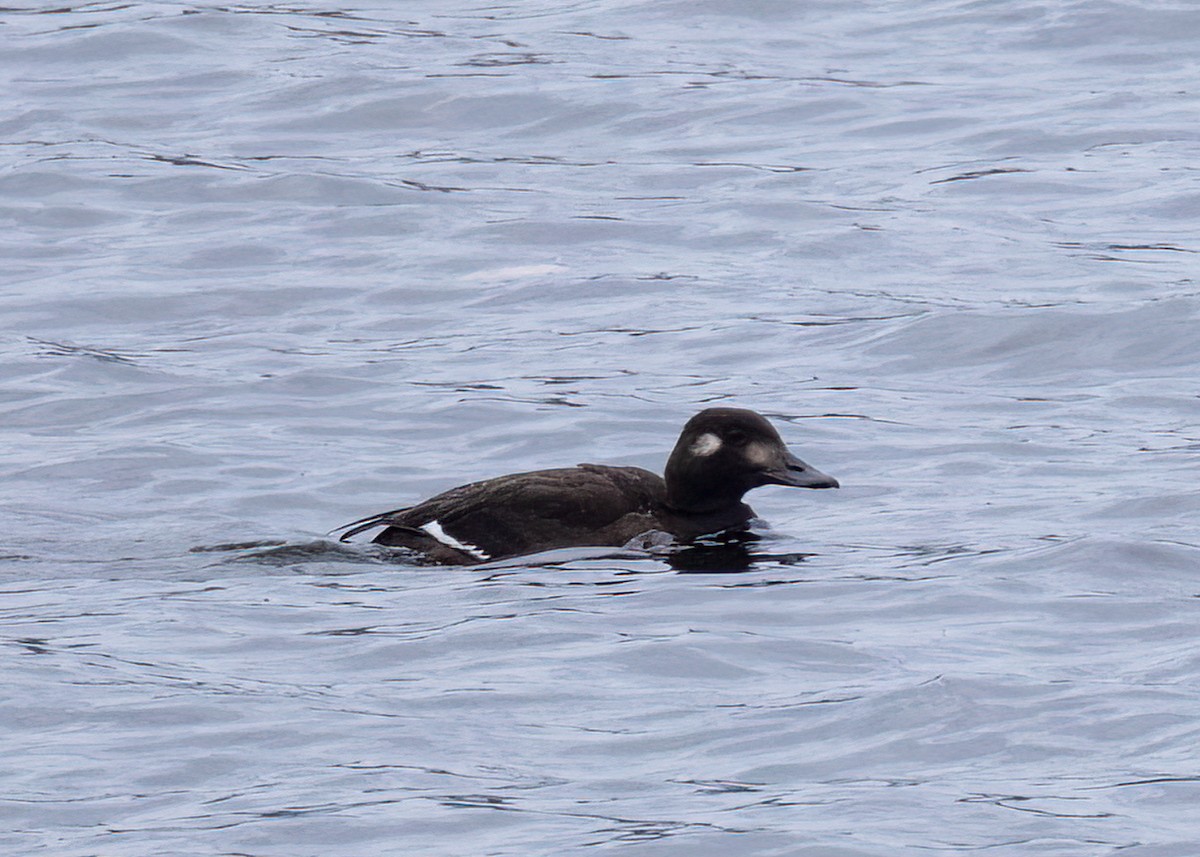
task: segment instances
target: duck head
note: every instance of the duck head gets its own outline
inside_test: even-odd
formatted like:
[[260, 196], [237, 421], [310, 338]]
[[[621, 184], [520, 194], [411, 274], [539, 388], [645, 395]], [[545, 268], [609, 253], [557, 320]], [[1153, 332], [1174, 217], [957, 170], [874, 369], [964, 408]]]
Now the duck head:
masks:
[[692, 513], [705, 513], [736, 505], [747, 491], [760, 486], [773, 484], [816, 489], [840, 487], [838, 481], [814, 468], [792, 454], [776, 430], [762, 415], [750, 410], [730, 408], [712, 408], [699, 412], [687, 422], [667, 463], [664, 476], [667, 488], [667, 503], [671, 508]]

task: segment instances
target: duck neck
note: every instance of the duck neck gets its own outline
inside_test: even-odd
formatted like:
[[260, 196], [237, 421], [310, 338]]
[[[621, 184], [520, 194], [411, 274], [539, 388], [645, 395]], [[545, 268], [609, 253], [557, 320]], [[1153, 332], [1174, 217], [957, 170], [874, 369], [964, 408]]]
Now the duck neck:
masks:
[[738, 499], [726, 499], [718, 503], [699, 504], [694, 499], [673, 497], [669, 492], [665, 504], [667, 516], [667, 528], [678, 537], [686, 541], [706, 535], [729, 531], [744, 530], [754, 515], [753, 510]]
[[708, 473], [704, 479], [695, 478], [686, 465], [673, 456], [666, 466], [664, 477], [666, 488], [666, 505], [676, 513], [692, 515], [705, 515], [735, 511], [745, 507], [741, 501], [746, 489], [730, 481], [722, 480], [714, 481]]

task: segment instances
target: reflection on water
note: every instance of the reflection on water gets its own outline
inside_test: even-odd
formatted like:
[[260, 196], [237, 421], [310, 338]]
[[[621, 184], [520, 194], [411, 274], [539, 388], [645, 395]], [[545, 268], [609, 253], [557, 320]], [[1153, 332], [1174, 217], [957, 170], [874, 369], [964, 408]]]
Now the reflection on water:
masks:
[[769, 550], [772, 542], [753, 532], [724, 534], [699, 540], [695, 543], [668, 550], [665, 557], [672, 568], [683, 573], [739, 573], [752, 570], [757, 564], [768, 564], [774, 567], [798, 565], [815, 554], [795, 552], [773, 552]]

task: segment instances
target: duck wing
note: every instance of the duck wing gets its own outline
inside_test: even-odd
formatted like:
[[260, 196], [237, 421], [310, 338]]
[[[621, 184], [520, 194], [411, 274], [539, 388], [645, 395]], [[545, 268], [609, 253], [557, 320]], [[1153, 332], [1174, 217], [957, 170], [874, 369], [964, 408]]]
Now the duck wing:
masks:
[[417, 505], [375, 515], [347, 525], [342, 540], [374, 527], [386, 527], [373, 542], [415, 549], [440, 562], [474, 563], [571, 546], [620, 546], [641, 533], [655, 527], [655, 513], [666, 494], [662, 478], [641, 468], [586, 465], [576, 467], [514, 474], [457, 487]]

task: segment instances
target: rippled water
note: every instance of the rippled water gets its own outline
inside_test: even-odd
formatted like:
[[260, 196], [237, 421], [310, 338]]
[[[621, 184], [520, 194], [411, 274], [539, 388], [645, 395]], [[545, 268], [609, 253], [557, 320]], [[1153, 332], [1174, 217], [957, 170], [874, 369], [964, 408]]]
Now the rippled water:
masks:
[[[879, 855], [953, 853], [1191, 857], [1200, 852], [1200, 515], [1199, 64], [1200, 16], [1187, 2], [652, 2], [332, 4], [132, 2], [0, 8], [0, 441], [3, 796], [0, 850], [15, 854], [464, 855]], [[585, 460], [660, 468], [685, 418], [714, 401], [763, 410], [802, 456], [843, 482], [839, 493], [762, 489], [750, 498], [775, 529], [750, 558], [563, 557], [484, 570], [414, 568], [371, 546], [336, 546], [322, 536], [333, 526], [476, 478]]]

